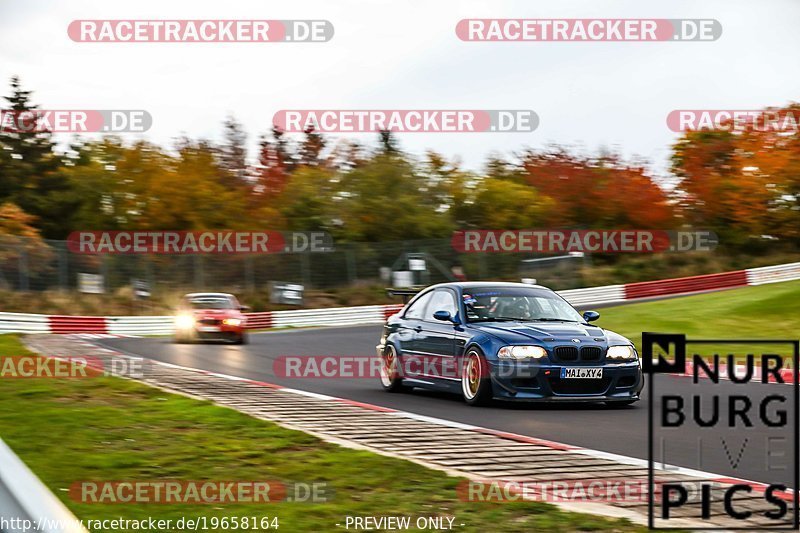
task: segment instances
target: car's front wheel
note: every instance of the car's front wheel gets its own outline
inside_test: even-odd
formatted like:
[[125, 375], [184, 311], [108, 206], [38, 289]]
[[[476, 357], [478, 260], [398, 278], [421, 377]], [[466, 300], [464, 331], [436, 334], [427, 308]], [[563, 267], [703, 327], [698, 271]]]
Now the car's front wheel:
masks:
[[476, 348], [471, 348], [465, 356], [462, 371], [462, 396], [467, 404], [476, 406], [488, 404], [492, 398], [492, 391], [488, 367], [485, 359], [482, 353]]
[[393, 345], [388, 345], [384, 351], [380, 373], [380, 381], [385, 391], [392, 392], [402, 392], [408, 388], [405, 386], [398, 370], [400, 364], [396, 350]]

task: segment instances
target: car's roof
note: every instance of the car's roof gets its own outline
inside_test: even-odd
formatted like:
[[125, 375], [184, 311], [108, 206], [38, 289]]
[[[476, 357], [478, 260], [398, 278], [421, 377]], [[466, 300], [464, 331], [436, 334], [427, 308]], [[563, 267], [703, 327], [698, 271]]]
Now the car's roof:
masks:
[[233, 295], [226, 293], [207, 293], [189, 293], [183, 297], [192, 299], [197, 298], [232, 298]]
[[430, 288], [441, 288], [445, 287], [467, 289], [466, 290], [490, 287], [507, 288], [530, 288], [548, 290], [552, 290], [547, 287], [539, 285], [514, 282], [502, 282], [480, 281], [476, 281], [474, 282], [453, 282], [443, 283], [431, 286], [422, 290], [426, 290]]

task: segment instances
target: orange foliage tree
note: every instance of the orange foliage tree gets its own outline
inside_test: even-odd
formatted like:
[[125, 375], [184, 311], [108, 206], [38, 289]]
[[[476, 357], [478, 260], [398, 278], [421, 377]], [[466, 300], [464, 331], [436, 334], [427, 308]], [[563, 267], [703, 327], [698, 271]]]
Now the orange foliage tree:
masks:
[[[758, 122], [734, 126], [722, 123], [719, 130], [685, 132], [674, 146], [671, 169], [680, 180], [677, 192], [684, 216], [695, 224], [711, 228], [730, 242], [739, 243], [765, 235], [786, 240], [796, 240], [800, 234], [800, 135], [796, 129], [779, 130]], [[783, 116], [800, 117], [800, 106], [795, 104], [780, 110], [765, 110]]]
[[608, 154], [592, 157], [583, 157], [568, 153], [563, 149], [553, 149], [545, 152], [527, 152], [522, 157], [523, 178], [530, 185], [555, 202], [549, 217], [551, 226], [573, 227], [666, 229], [674, 226], [675, 220], [672, 204], [667, 193], [648, 175], [643, 167], [627, 164], [617, 156]]

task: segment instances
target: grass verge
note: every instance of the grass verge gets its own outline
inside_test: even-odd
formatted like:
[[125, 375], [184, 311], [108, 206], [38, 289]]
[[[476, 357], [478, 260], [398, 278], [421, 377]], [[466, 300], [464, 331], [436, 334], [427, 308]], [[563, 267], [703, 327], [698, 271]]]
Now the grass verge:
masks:
[[[460, 501], [455, 490], [460, 480], [409, 462], [328, 444], [302, 432], [289, 430], [207, 402], [172, 394], [135, 382], [116, 378], [100, 377], [85, 379], [0, 379], [0, 435], [43, 481], [79, 518], [95, 520], [120, 518], [157, 519], [244, 517], [278, 517], [281, 531], [335, 531], [347, 516], [454, 516], [458, 531], [645, 531], [627, 522], [561, 511], [551, 505], [533, 502], [497, 503], [474, 503]], [[118, 504], [83, 503], [70, 498], [69, 487], [78, 481], [167, 480], [281, 481], [285, 483], [326, 483], [330, 500], [323, 503], [288, 503], [216, 505]], [[28, 354], [14, 335], [0, 335], [0, 356]]]
[[[800, 280], [723, 291], [601, 309], [601, 317], [597, 324], [630, 338], [640, 348], [642, 331], [668, 333], [685, 333], [688, 339], [798, 339], [797, 317], [800, 312]], [[730, 345], [709, 345], [703, 349], [703, 356], [718, 351], [723, 355], [732, 349]], [[747, 348], [755, 352], [763, 351], [764, 345], [753, 344], [737, 348], [737, 355]], [[785, 347], [781, 347], [780, 355], [790, 355]]]

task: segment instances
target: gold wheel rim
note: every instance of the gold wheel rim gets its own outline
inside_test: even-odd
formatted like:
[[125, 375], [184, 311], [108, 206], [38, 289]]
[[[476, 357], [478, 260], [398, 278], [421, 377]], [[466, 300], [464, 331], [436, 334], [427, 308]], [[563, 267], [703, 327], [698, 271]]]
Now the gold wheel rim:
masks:
[[469, 393], [473, 396], [477, 394], [480, 383], [480, 371], [478, 359], [474, 355], [471, 356], [466, 370], [467, 386]]
[[384, 362], [380, 378], [383, 383], [387, 387], [391, 385], [394, 378], [396, 363], [395, 353], [393, 349], [389, 349], [387, 353], [383, 355], [383, 362]]
[[390, 350], [384, 359], [385, 365], [385, 371], [388, 378], [392, 380], [394, 370], [395, 362], [394, 352]]

